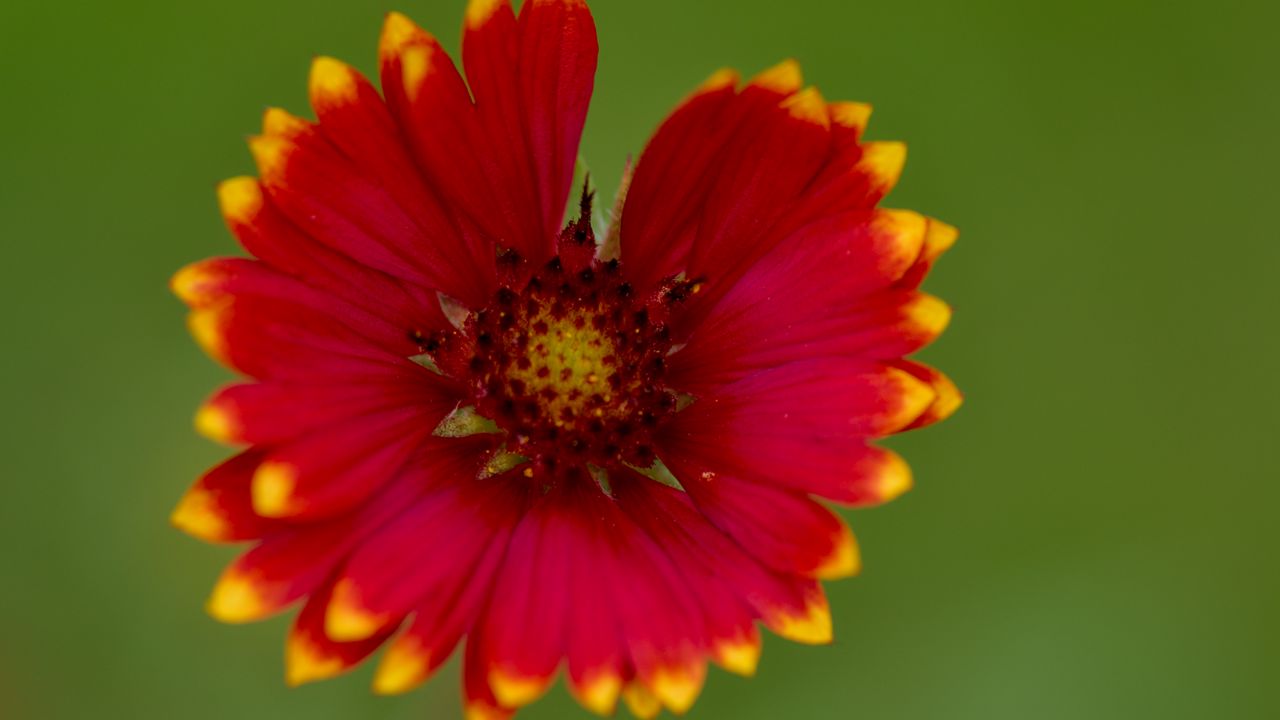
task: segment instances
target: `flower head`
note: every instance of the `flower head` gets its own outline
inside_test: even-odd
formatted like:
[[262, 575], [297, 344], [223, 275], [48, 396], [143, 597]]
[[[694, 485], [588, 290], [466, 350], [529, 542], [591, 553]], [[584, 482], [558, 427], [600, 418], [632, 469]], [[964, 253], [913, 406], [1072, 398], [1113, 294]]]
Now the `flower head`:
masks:
[[287, 641], [287, 679], [296, 684], [341, 674], [385, 646], [374, 681], [378, 693], [401, 693], [424, 681], [462, 644], [468, 717], [503, 718], [542, 695], [562, 667], [573, 695], [592, 711], [609, 714], [622, 699], [639, 717], [688, 710], [700, 691], [708, 660], [740, 675], [754, 672], [760, 649], [759, 625], [799, 643], [829, 642], [832, 623], [820, 582], [857, 573], [860, 558], [850, 530], [822, 501], [861, 507], [894, 498], [912, 484], [906, 463], [871, 441], [946, 418], [959, 405], [959, 393], [941, 373], [904, 358], [934, 339], [948, 322], [947, 305], [917, 289], [932, 263], [956, 239], [953, 228], [911, 212], [877, 209], [903, 167], [903, 145], [862, 141], [868, 106], [825, 101], [789, 60], [747, 82], [724, 70], [695, 90], [659, 128], [626, 180], [610, 227], [593, 226], [594, 194], [584, 185], [568, 213], [578, 147], [593, 83], [597, 52], [593, 20], [582, 0], [526, 0], [518, 18], [506, 0], [472, 0], [466, 12], [462, 75], [435, 39], [399, 14], [388, 15], [380, 46], [381, 92], [347, 64], [319, 57], [309, 79], [315, 123], [272, 109], [250, 145], [260, 175], [226, 181], [218, 188], [222, 213], [252, 259], [209, 259], [179, 271], [172, 287], [191, 308], [190, 329], [210, 354], [251, 380], [219, 390], [197, 413], [199, 431], [244, 450], [200, 479], [174, 511], [177, 526], [206, 541], [256, 543], [223, 573], [208, 604], [211, 614], [230, 623], [258, 620], [302, 603]]

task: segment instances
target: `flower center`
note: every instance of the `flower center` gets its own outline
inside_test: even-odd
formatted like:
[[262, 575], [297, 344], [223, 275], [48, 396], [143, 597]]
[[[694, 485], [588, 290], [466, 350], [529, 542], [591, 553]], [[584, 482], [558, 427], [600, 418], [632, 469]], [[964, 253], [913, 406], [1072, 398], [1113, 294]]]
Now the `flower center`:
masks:
[[620, 462], [647, 468], [654, 460], [649, 433], [676, 408], [676, 396], [663, 387], [662, 378], [671, 341], [665, 324], [653, 320], [647, 307], [634, 301], [631, 289], [619, 276], [617, 264], [591, 260], [575, 273], [558, 257], [520, 288], [502, 287], [491, 306], [477, 313], [466, 329], [474, 342], [474, 354], [468, 365], [469, 380], [476, 394], [476, 410], [509, 434], [507, 449], [543, 465], [592, 463], [603, 467]]

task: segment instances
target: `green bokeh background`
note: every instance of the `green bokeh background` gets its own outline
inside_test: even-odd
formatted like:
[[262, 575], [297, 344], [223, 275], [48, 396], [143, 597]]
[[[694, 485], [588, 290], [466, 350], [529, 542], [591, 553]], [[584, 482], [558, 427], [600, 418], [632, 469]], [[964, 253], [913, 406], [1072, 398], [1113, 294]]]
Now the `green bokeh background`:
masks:
[[[960, 226], [963, 238], [927, 285], [958, 310], [951, 332], [924, 356], [953, 374], [969, 395], [964, 411], [944, 425], [894, 441], [916, 468], [917, 489], [889, 507], [849, 514], [864, 548], [864, 575], [830, 587], [839, 638], [834, 646], [808, 649], [769, 638], [759, 676], [749, 682], [714, 671], [693, 718], [1280, 718], [1280, 661], [1277, 425], [1279, 194], [1278, 12], [1275, 3], [930, 1], [598, 0], [594, 5], [604, 52], [584, 149], [606, 189], [669, 107], [722, 64], [752, 72], [794, 54], [827, 96], [875, 103], [870, 137], [908, 140], [912, 161], [890, 204], [925, 211]], [[253, 169], [242, 142], [268, 103], [305, 113], [306, 68], [313, 54], [336, 54], [371, 72], [385, 2], [121, 2], [69, 5], [13, 1], [0, 5], [0, 315], [3, 404], [0, 473], [0, 718], [395, 719], [459, 717], [456, 666], [423, 691], [391, 700], [368, 694], [369, 670], [292, 692], [281, 681], [282, 620], [236, 628], [219, 626], [201, 611], [206, 592], [231, 551], [193, 542], [168, 527], [167, 514], [190, 480], [227, 452], [195, 437], [188, 418], [205, 393], [226, 377], [185, 336], [182, 307], [165, 290], [169, 274], [187, 261], [235, 250], [214, 206], [214, 182]], [[456, 47], [463, 0], [406, 0], [397, 6]], [[560, 689], [523, 718], [585, 717]]]

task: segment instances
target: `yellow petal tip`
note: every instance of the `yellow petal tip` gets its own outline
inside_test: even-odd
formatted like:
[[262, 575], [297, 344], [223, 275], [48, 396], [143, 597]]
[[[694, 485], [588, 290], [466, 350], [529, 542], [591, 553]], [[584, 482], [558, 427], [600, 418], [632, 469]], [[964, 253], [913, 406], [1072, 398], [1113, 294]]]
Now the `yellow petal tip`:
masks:
[[264, 517], [285, 517], [293, 510], [293, 495], [297, 482], [296, 470], [291, 464], [269, 461], [261, 464], [255, 472], [251, 484], [251, 500], [254, 511]]
[[740, 74], [735, 70], [731, 68], [722, 68], [714, 73], [699, 86], [699, 91], [704, 92], [709, 92], [722, 89], [728, 87], [736, 87], [740, 79]]
[[318, 112], [325, 106], [350, 103], [358, 96], [358, 86], [355, 71], [344, 62], [327, 56], [320, 56], [313, 59], [309, 79], [309, 93], [313, 104]]
[[387, 649], [375, 672], [372, 685], [373, 692], [380, 695], [397, 695], [409, 692], [425, 680], [429, 671], [429, 654], [418, 648], [411, 648], [405, 645], [403, 637]]
[[238, 224], [245, 224], [252, 220], [262, 208], [263, 198], [261, 188], [256, 178], [250, 177], [236, 177], [224, 181], [217, 186], [217, 194], [220, 210], [226, 221]]
[[762, 72], [752, 79], [751, 84], [769, 90], [782, 94], [790, 94], [799, 90], [803, 83], [803, 77], [799, 63], [794, 59], [786, 59], [780, 63]]
[[632, 714], [641, 720], [650, 720], [658, 715], [662, 707], [658, 698], [640, 683], [632, 681], [624, 688], [622, 696]]
[[228, 410], [221, 406], [207, 403], [199, 408], [194, 419], [194, 425], [197, 432], [204, 437], [214, 441], [226, 444], [234, 443], [238, 434], [238, 428], [234, 418]]
[[431, 36], [407, 16], [399, 12], [392, 11], [386, 15], [379, 44], [379, 55], [384, 61], [402, 53], [407, 46], [422, 42]]
[[896, 453], [886, 451], [884, 464], [881, 468], [876, 481], [876, 489], [880, 502], [887, 502], [904, 494], [912, 488], [914, 480], [910, 467], [902, 457]]
[[335, 585], [331, 599], [326, 609], [325, 620], [325, 635], [336, 642], [353, 642], [368, 639], [382, 630], [386, 623], [386, 618], [366, 611], [361, 605], [359, 598], [359, 592], [350, 579], [342, 579]]
[[798, 613], [786, 612], [777, 617], [771, 628], [781, 637], [803, 644], [827, 644], [833, 640], [833, 628], [830, 610], [825, 598], [818, 597], [812, 600], [807, 604], [804, 610]]
[[340, 674], [345, 670], [345, 666], [339, 658], [326, 655], [305, 639], [296, 635], [290, 635], [286, 642], [285, 673], [286, 684], [291, 687], [297, 687], [309, 683], [329, 679]]
[[544, 694], [549, 686], [550, 678], [520, 676], [495, 667], [490, 670], [488, 676], [490, 688], [500, 705], [511, 708], [522, 707], [532, 703]]
[[860, 133], [865, 130], [873, 111], [871, 104], [852, 102], [835, 102], [830, 105], [830, 114], [832, 123], [841, 127], [855, 130]]
[[577, 701], [589, 711], [602, 716], [612, 715], [616, 708], [622, 690], [623, 680], [616, 672], [601, 672], [579, 683], [571, 683], [571, 691]]
[[662, 668], [655, 672], [649, 683], [652, 692], [666, 708], [675, 714], [684, 714], [692, 707], [701, 692], [705, 676], [704, 667], [699, 665]]
[[714, 649], [714, 656], [717, 663], [726, 670], [735, 674], [746, 677], [754, 676], [757, 670], [762, 650], [760, 640], [758, 636], [742, 638], [717, 643]]
[[226, 535], [228, 525], [217, 511], [216, 499], [212, 493], [201, 487], [195, 487], [188, 491], [179, 502], [170, 516], [170, 522], [176, 528], [196, 538], [208, 541], [216, 541]]
[[823, 580], [834, 580], [847, 578], [857, 575], [861, 570], [861, 558], [856, 539], [847, 525], [841, 521], [841, 529], [835, 545], [831, 553], [814, 572], [814, 577]]
[[465, 13], [465, 23], [468, 28], [473, 29], [483, 26], [493, 17], [503, 4], [503, 0], [470, 0]]
[[901, 176], [907, 158], [907, 147], [905, 143], [894, 141], [877, 141], [863, 145], [864, 154], [859, 164], [859, 169], [871, 178], [873, 185], [885, 193], [895, 187]]
[[802, 121], [825, 127], [829, 126], [829, 117], [825, 100], [817, 89], [812, 86], [792, 95], [782, 102], [782, 106], [792, 117]]
[[206, 610], [209, 615], [222, 622], [232, 624], [240, 624], [254, 621], [263, 618], [267, 613], [267, 606], [258, 587], [252, 580], [233, 569], [223, 574], [217, 583], [206, 604]]

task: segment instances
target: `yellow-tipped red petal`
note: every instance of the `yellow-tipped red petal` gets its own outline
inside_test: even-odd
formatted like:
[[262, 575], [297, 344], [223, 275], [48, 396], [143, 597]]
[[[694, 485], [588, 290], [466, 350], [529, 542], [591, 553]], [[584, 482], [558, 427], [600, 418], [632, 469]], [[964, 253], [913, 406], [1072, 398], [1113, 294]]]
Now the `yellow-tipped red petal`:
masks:
[[893, 209], [878, 209], [873, 216], [872, 222], [878, 236], [889, 240], [878, 259], [879, 266], [883, 268], [887, 274], [900, 276], [912, 267], [923, 251], [928, 230], [928, 219], [918, 213], [910, 211]]
[[285, 681], [292, 688], [308, 683], [329, 679], [343, 673], [348, 667], [338, 658], [330, 656], [309, 642], [305, 637], [298, 634], [290, 634], [286, 641], [285, 664]]
[[228, 316], [229, 309], [225, 305], [193, 311], [188, 316], [187, 323], [189, 331], [198, 344], [207, 354], [226, 365], [228, 356], [223, 330]]
[[507, 0], [470, 0], [465, 13], [465, 22], [467, 27], [472, 29], [484, 26], [502, 6], [506, 4]]
[[400, 54], [404, 48], [412, 44], [428, 42], [431, 36], [406, 16], [401, 13], [392, 11], [386, 15], [379, 44], [379, 58], [386, 58]]
[[310, 130], [310, 124], [305, 120], [277, 107], [271, 107], [264, 111], [262, 123], [262, 134], [287, 139], [292, 139]]
[[295, 147], [291, 141], [279, 135], [269, 135], [265, 134], [249, 138], [249, 147], [263, 181], [269, 183], [279, 183], [283, 181], [285, 169], [290, 155]]
[[516, 708], [526, 706], [541, 697], [549, 688], [554, 676], [540, 677], [530, 677], [508, 672], [499, 666], [489, 669], [488, 678], [489, 685], [499, 704], [505, 707]]
[[796, 119], [829, 128], [830, 121], [826, 102], [818, 90], [812, 86], [790, 96], [780, 106]]
[[243, 574], [237, 568], [233, 567], [225, 571], [216, 584], [206, 604], [206, 610], [214, 618], [224, 623], [239, 624], [260, 620], [274, 612], [275, 608], [264, 601], [253, 577]]
[[872, 106], [866, 103], [848, 102], [833, 102], [828, 106], [832, 124], [860, 132], [865, 130], [873, 110]]
[[227, 533], [228, 524], [218, 509], [216, 497], [208, 490], [197, 486], [188, 491], [171, 514], [170, 521], [177, 528], [194, 537], [210, 542], [219, 542]]
[[858, 170], [870, 177], [873, 186], [883, 193], [887, 193], [895, 187], [902, 174], [907, 154], [907, 148], [904, 143], [893, 141], [877, 141], [863, 145], [864, 154], [858, 164]]
[[621, 677], [616, 671], [603, 671], [577, 683], [570, 681], [569, 688], [572, 695], [586, 709], [599, 715], [606, 716], [613, 715], [622, 691], [623, 682]]
[[796, 92], [802, 87], [803, 77], [799, 63], [795, 60], [789, 58], [772, 67], [761, 72], [750, 81], [751, 85], [764, 88], [782, 94], [790, 94]]
[[370, 613], [364, 610], [360, 601], [359, 591], [350, 580], [343, 579], [336, 584], [325, 614], [325, 635], [337, 642], [353, 642], [368, 639], [384, 629], [389, 618]]
[[833, 627], [829, 606], [824, 595], [819, 594], [809, 599], [803, 611], [795, 612], [790, 610], [781, 612], [770, 618], [765, 618], [771, 630], [783, 638], [804, 644], [829, 644], [833, 638]]
[[400, 57], [402, 70], [403, 88], [406, 95], [411, 101], [416, 101], [427, 76], [431, 71], [434, 52], [430, 47], [420, 45], [405, 48], [401, 53]]
[[356, 101], [359, 91], [356, 71], [345, 63], [331, 57], [319, 56], [314, 59], [311, 67], [308, 86], [311, 103], [318, 113], [325, 107], [344, 105]]
[[932, 261], [951, 248], [957, 241], [959, 232], [956, 228], [946, 223], [933, 218], [929, 218], [921, 259], [925, 261]]
[[705, 679], [705, 665], [701, 663], [695, 663], [685, 666], [672, 666], [661, 668], [649, 679], [649, 689], [665, 707], [675, 714], [682, 715], [692, 707], [701, 692]]
[[737, 70], [730, 68], [721, 68], [708, 77], [696, 90], [694, 94], [698, 94], [715, 91], [726, 87], [734, 87], [739, 83], [741, 78], [740, 74]]
[[746, 677], [751, 677], [756, 673], [762, 649], [761, 639], [758, 633], [753, 630], [751, 634], [745, 637], [722, 640], [714, 643], [712, 650], [712, 659], [721, 667], [727, 671]]
[[901, 456], [891, 451], [885, 450], [884, 455], [885, 463], [878, 476], [876, 486], [880, 502], [887, 502], [900, 496], [913, 487], [913, 476], [909, 466]]
[[887, 416], [886, 425], [896, 428], [894, 432], [904, 428], [925, 412], [935, 400], [936, 394], [932, 386], [907, 372], [897, 368], [888, 368], [888, 376], [898, 389], [896, 407], [891, 410], [886, 409]]
[[922, 334], [931, 337], [935, 337], [943, 332], [950, 322], [952, 315], [952, 311], [949, 305], [937, 297], [928, 294], [920, 293], [907, 304], [904, 310], [912, 326]]
[[511, 716], [511, 712], [496, 708], [490, 707], [482, 703], [474, 702], [468, 704], [464, 710], [464, 720], [506, 720]]
[[632, 715], [641, 720], [650, 720], [658, 715], [662, 707], [661, 703], [658, 698], [639, 682], [633, 681], [627, 684], [623, 691], [622, 696]]
[[859, 573], [861, 569], [861, 561], [859, 549], [856, 540], [847, 524], [840, 522], [840, 534], [832, 552], [819, 567], [814, 570], [813, 576], [822, 580], [833, 580], [851, 577]]
[[261, 187], [256, 178], [244, 176], [225, 180], [217, 186], [217, 194], [220, 210], [223, 216], [229, 223], [246, 224], [254, 219], [262, 208], [264, 202]]
[[375, 672], [372, 687], [374, 692], [381, 695], [396, 695], [406, 693], [418, 686], [428, 678], [431, 672], [431, 651], [411, 636], [402, 635], [388, 647]]
[[254, 511], [265, 518], [286, 517], [294, 512], [293, 494], [297, 484], [296, 470], [290, 465], [277, 462], [264, 462], [255, 472], [251, 488]]
[[170, 280], [170, 290], [183, 302], [193, 308], [207, 307], [221, 297], [213, 291], [225, 276], [219, 272], [218, 262], [206, 260], [189, 264], [180, 269]]
[[199, 408], [194, 419], [194, 426], [199, 434], [213, 441], [227, 444], [231, 444], [235, 442], [239, 432], [239, 426], [235, 418], [226, 407], [215, 404], [206, 403]]

